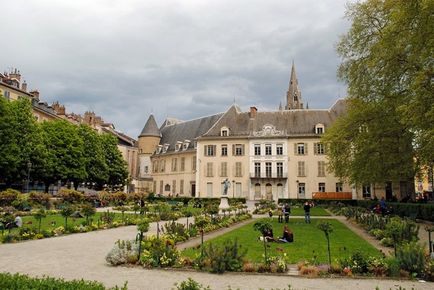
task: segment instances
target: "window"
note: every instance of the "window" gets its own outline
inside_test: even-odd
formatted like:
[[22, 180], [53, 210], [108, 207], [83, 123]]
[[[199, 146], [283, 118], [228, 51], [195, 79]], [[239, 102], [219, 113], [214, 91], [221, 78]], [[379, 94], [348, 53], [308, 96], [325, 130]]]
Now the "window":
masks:
[[322, 143], [314, 143], [314, 150], [316, 155], [324, 155], [325, 153], [325, 145]]
[[305, 196], [305, 183], [298, 183], [298, 192], [299, 198], [304, 198]]
[[172, 158], [172, 162], [171, 171], [176, 172], [177, 170], [177, 158]]
[[176, 194], [176, 180], [173, 180], [172, 183], [172, 193], [173, 195]]
[[319, 183], [318, 186], [318, 191], [321, 192], [325, 192], [325, 183]]
[[188, 149], [190, 142], [190, 140], [185, 140], [182, 146], [183, 146], [183, 149], [184, 151]]
[[213, 175], [213, 164], [212, 162], [208, 162], [207, 164], [206, 171], [206, 176], [208, 177], [212, 177]]
[[153, 173], [158, 172], [158, 162], [157, 161], [153, 161], [153, 164], [152, 171], [155, 172]]
[[364, 198], [371, 198], [371, 186], [369, 185], [363, 185], [362, 189], [363, 197]]
[[254, 147], [254, 155], [256, 156], [260, 156], [261, 154], [261, 145], [259, 144], [255, 144]]
[[180, 188], [179, 192], [182, 196], [184, 193], [184, 180], [182, 180], [184, 179], [180, 180]]
[[160, 180], [160, 188], [159, 192], [162, 196], [163, 192], [163, 180]]
[[228, 150], [227, 145], [222, 145], [221, 148], [221, 156], [227, 156], [228, 154]]
[[215, 156], [216, 146], [217, 145], [205, 145], [205, 156]]
[[283, 145], [281, 144], [277, 144], [276, 147], [276, 155], [283, 155]]
[[181, 157], [180, 171], [184, 171], [185, 169], [185, 157]]
[[229, 136], [229, 129], [226, 127], [222, 127], [221, 130], [221, 136], [225, 137]]
[[164, 191], [169, 191], [170, 193], [170, 185], [168, 184], [166, 184], [164, 188]]
[[318, 161], [318, 176], [320, 177], [324, 177], [325, 175], [325, 161]]
[[338, 182], [337, 184], [336, 182], [336, 192], [342, 192], [343, 190], [343, 186], [342, 182]]
[[235, 176], [238, 177], [242, 177], [242, 163], [240, 162], [236, 162], [235, 167]]
[[4, 93], [4, 97], [9, 100], [10, 98], [10, 92], [5, 90]]
[[158, 145], [156, 150], [156, 154], [160, 154], [162, 150], [163, 145], [162, 147], [162, 145]]
[[160, 168], [161, 172], [165, 172], [165, 170], [166, 160], [161, 160], [161, 164]]
[[272, 155], [272, 148], [271, 144], [266, 144], [265, 147], [265, 155]]
[[153, 181], [153, 193], [155, 194], [157, 190], [157, 182], [155, 181]]
[[234, 148], [233, 153], [234, 156], [243, 156], [244, 154], [244, 145], [240, 144], [235, 144], [233, 148]]
[[169, 147], [169, 144], [164, 144], [162, 151], [164, 153], [166, 153]]
[[195, 171], [196, 171], [196, 156], [193, 156], [192, 161], [192, 170]]
[[195, 150], [197, 147], [197, 141], [194, 141], [193, 144]]
[[319, 124], [315, 125], [315, 133], [318, 134], [323, 134], [324, 132], [324, 125], [322, 124]]
[[227, 162], [222, 162], [221, 165], [221, 169], [220, 176], [223, 177], [227, 177]]
[[176, 145], [175, 146], [175, 151], [179, 151], [181, 149], [182, 143], [183, 142], [178, 141]]
[[271, 178], [272, 172], [272, 163], [270, 162], [266, 162], [266, 176], [267, 178]]
[[241, 197], [242, 195], [242, 184], [239, 182], [238, 181], [235, 185], [236, 198], [237, 197]]
[[212, 197], [213, 195], [213, 186], [212, 182], [207, 182], [207, 197]]
[[305, 176], [305, 162], [303, 161], [298, 161], [298, 176], [302, 177]]
[[261, 174], [261, 163], [259, 162], [255, 162], [254, 167], [255, 170], [254, 175], [256, 178], [260, 178]]
[[299, 155], [305, 155], [307, 150], [306, 149], [305, 143], [300, 143], [296, 144], [296, 154]]
[[277, 162], [277, 176], [278, 178], [282, 178], [283, 176], [283, 163], [281, 162]]

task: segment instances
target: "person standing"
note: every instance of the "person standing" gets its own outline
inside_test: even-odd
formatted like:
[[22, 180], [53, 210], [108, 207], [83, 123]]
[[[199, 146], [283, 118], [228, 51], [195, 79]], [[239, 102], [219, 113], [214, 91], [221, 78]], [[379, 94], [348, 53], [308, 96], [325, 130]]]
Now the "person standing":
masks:
[[306, 201], [304, 205], [305, 221], [305, 223], [311, 223], [310, 217], [310, 213], [311, 205]]
[[287, 203], [286, 205], [285, 203], [284, 210], [285, 223], [288, 223], [289, 221], [289, 216], [291, 212], [290, 205]]
[[279, 205], [278, 208], [278, 221], [279, 223], [283, 223], [283, 205]]

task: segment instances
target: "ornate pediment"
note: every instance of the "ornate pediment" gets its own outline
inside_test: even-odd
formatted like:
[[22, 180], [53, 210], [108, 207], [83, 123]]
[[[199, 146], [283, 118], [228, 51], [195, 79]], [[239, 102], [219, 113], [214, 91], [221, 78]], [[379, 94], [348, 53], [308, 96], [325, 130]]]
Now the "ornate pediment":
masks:
[[256, 137], [275, 136], [282, 136], [284, 131], [276, 130], [275, 126], [274, 126], [270, 124], [265, 124], [262, 128], [262, 130], [260, 131], [254, 131], [253, 134]]

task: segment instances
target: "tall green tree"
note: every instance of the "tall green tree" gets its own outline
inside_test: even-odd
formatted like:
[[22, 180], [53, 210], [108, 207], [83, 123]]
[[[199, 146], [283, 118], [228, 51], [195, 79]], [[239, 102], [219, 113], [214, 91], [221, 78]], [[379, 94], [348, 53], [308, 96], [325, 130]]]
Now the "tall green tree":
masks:
[[11, 102], [8, 101], [0, 96], [0, 174], [6, 183], [19, 182], [27, 179], [29, 161], [31, 163], [32, 173], [32, 177], [37, 178], [39, 174], [43, 172], [44, 168], [44, 163], [47, 153], [42, 137], [42, 133], [32, 113], [32, 105], [28, 99], [21, 99]]
[[59, 180], [64, 181], [73, 181], [75, 186], [76, 186], [87, 178], [85, 162], [83, 141], [78, 134], [78, 127], [63, 120], [56, 121], [44, 122], [41, 125], [44, 135], [44, 140], [48, 152], [48, 156], [45, 164], [46, 166], [46, 172], [44, 179], [46, 186]]
[[106, 164], [107, 164], [109, 169], [108, 172], [108, 176], [107, 185], [114, 187], [122, 187], [125, 185], [128, 175], [127, 164], [122, 157], [122, 155], [117, 146], [117, 139], [113, 135], [107, 134], [100, 135], [101, 136], [105, 157]]
[[104, 184], [108, 181], [109, 175], [109, 170], [108, 166], [106, 162], [102, 138], [97, 132], [87, 125], [81, 124], [78, 129], [79, 134], [83, 141], [83, 153], [84, 157], [87, 176], [87, 181], [92, 183], [96, 183], [98, 189], [101, 189]]
[[[337, 50], [342, 59], [338, 74], [340, 78], [348, 84], [349, 103], [348, 115], [334, 125], [334, 129], [328, 131], [325, 138], [333, 145], [331, 150], [343, 149], [342, 157], [337, 152], [331, 153], [331, 168], [340, 176], [344, 176], [356, 180], [375, 181], [380, 179], [380, 171], [384, 174], [383, 181], [401, 175], [406, 175], [410, 172], [409, 152], [418, 164], [433, 166], [434, 162], [434, 48], [434, 35], [431, 30], [434, 25], [434, 0], [368, 0], [348, 5], [346, 16], [352, 23], [349, 31], [340, 40]], [[354, 161], [365, 158], [365, 177], [357, 175], [356, 171], [361, 169], [360, 164]], [[366, 137], [366, 142], [362, 142], [362, 137]], [[362, 150], [361, 145], [366, 146], [366, 150]], [[404, 164], [397, 164], [404, 159]]]

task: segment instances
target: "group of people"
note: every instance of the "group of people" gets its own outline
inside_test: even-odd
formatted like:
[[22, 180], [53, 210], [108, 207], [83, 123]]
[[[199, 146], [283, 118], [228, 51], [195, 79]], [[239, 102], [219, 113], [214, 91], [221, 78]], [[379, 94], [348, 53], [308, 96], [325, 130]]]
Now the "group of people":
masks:
[[[278, 211], [278, 222], [282, 224], [284, 219], [286, 224], [287, 222], [288, 224], [291, 211], [291, 209], [289, 203], [282, 205], [279, 206]], [[303, 207], [305, 216], [305, 222], [307, 223], [311, 223], [310, 216], [310, 211], [313, 206], [314, 208], [314, 205], [312, 201], [308, 202], [309, 201], [306, 201]], [[270, 210], [269, 213], [270, 218], [271, 218], [273, 214], [272, 210]]]
[[291, 231], [287, 225], [285, 225], [283, 229], [283, 232], [282, 237], [276, 239], [274, 236], [272, 228], [271, 228], [267, 231], [263, 233], [263, 237], [260, 237], [259, 240], [261, 240], [265, 239], [266, 242], [279, 242], [290, 243], [294, 241], [294, 236], [292, 231]]

